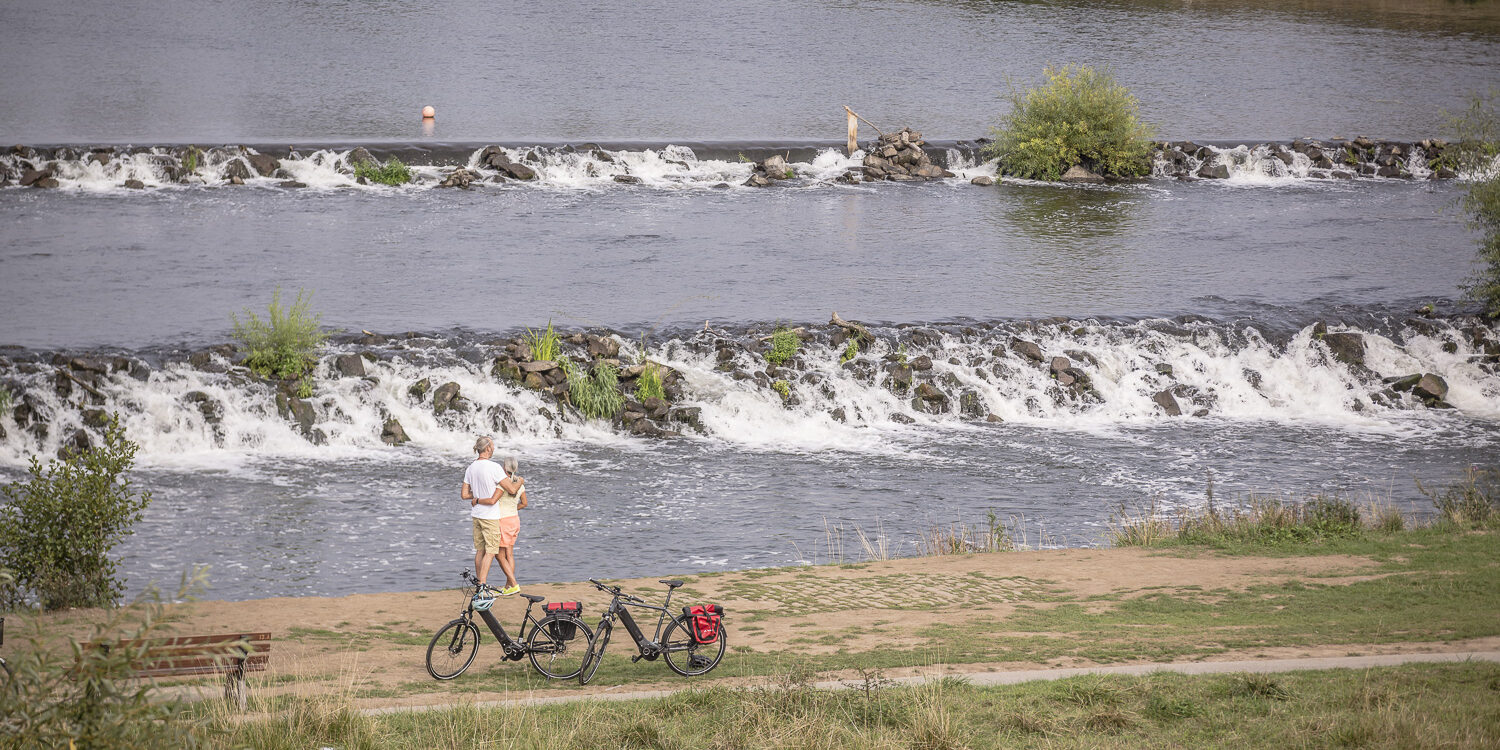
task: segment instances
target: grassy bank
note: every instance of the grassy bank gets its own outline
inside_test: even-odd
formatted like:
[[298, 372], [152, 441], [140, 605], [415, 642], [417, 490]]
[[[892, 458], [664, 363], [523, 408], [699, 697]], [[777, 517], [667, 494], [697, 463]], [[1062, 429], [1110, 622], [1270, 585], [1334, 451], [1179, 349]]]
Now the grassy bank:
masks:
[[661, 699], [485, 709], [466, 704], [442, 711], [365, 716], [339, 700], [301, 702], [285, 707], [274, 720], [240, 722], [215, 713], [206, 735], [215, 747], [465, 748], [482, 746], [542, 748], [860, 748], [1241, 747], [1482, 748], [1500, 744], [1500, 665], [1476, 663], [1257, 675], [1188, 676], [1162, 673], [1144, 677], [1087, 677], [1003, 687], [975, 687], [953, 678], [915, 687], [889, 687], [876, 675], [842, 691], [818, 690], [793, 677], [773, 685], [744, 689], [712, 688], [689, 691]]

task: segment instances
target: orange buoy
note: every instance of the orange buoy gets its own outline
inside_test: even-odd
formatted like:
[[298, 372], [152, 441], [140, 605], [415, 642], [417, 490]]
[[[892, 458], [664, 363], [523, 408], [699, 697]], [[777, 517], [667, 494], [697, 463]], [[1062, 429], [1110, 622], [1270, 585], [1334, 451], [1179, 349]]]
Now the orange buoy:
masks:
[[422, 113], [423, 119], [435, 119], [435, 111], [434, 106], [428, 105], [423, 108]]

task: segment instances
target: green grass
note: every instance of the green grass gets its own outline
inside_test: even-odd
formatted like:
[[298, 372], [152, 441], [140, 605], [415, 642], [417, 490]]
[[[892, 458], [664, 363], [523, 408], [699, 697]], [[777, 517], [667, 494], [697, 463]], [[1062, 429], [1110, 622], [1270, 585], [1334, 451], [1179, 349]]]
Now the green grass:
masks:
[[624, 397], [618, 385], [618, 368], [602, 361], [595, 364], [589, 372], [569, 360], [563, 359], [569, 390], [569, 399], [582, 415], [591, 419], [609, 419], [618, 414], [624, 406]]
[[221, 711], [210, 711], [203, 736], [215, 747], [298, 748], [328, 746], [348, 748], [520, 747], [537, 748], [938, 748], [1335, 747], [1386, 748], [1484, 748], [1500, 741], [1500, 664], [1470, 663], [1275, 674], [1088, 676], [1010, 686], [978, 687], [952, 677], [916, 686], [894, 686], [876, 670], [842, 690], [818, 690], [809, 684], [810, 673], [798, 664], [785, 667], [773, 681], [751, 688], [707, 687], [654, 699], [481, 709], [471, 704], [438, 711], [365, 716], [337, 700], [282, 700], [271, 720], [239, 721]]
[[784, 400], [789, 399], [791, 394], [789, 381], [783, 379], [779, 379], [771, 383], [771, 388]]
[[356, 180], [363, 178], [367, 182], [395, 186], [403, 185], [412, 181], [413, 177], [410, 168], [397, 158], [392, 158], [384, 164], [379, 164], [368, 162], [357, 163], [354, 168]]
[[840, 358], [840, 364], [846, 363], [852, 360], [858, 355], [860, 350], [857, 338], [850, 338], [847, 342], [843, 353]]
[[771, 349], [765, 353], [765, 360], [774, 365], [781, 365], [791, 360], [799, 352], [801, 341], [795, 331], [784, 327], [777, 327], [771, 337]]
[[1001, 173], [1024, 178], [1056, 181], [1071, 167], [1079, 164], [1103, 176], [1134, 177], [1149, 174], [1152, 128], [1139, 120], [1139, 103], [1129, 91], [1116, 82], [1109, 69], [1096, 69], [1086, 65], [1067, 65], [1060, 68], [1049, 67], [1044, 70], [1045, 84], [1023, 91], [1012, 86], [1008, 95], [1012, 108], [999, 127], [992, 129], [994, 140], [985, 150], [985, 156], [999, 159]]
[[651, 398], [665, 399], [665, 392], [660, 368], [654, 364], [647, 362], [637, 379], [635, 395], [638, 401], [643, 402]]
[[531, 360], [539, 362], [546, 361], [557, 361], [560, 354], [560, 338], [554, 329], [551, 320], [543, 331], [537, 331], [527, 328], [524, 337], [524, 341], [531, 353]]
[[300, 289], [296, 299], [291, 305], [283, 307], [281, 303], [281, 290], [277, 286], [267, 309], [268, 316], [263, 319], [247, 308], [244, 321], [232, 314], [233, 335], [249, 351], [244, 363], [260, 377], [290, 380], [299, 378], [310, 372], [316, 361], [316, 351], [326, 339], [320, 324], [321, 316], [310, 311], [312, 292]]

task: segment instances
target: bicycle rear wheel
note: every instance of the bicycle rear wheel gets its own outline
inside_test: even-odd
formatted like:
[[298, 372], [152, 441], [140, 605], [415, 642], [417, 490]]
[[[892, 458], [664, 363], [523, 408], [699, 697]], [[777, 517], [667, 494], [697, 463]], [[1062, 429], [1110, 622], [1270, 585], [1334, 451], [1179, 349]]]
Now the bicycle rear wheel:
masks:
[[[545, 618], [533, 627], [527, 638], [527, 651], [532, 665], [542, 674], [553, 679], [570, 679], [579, 675], [586, 666], [593, 644], [594, 637], [591, 629], [580, 619], [566, 615], [554, 615]], [[565, 637], [571, 628], [572, 637]]]
[[439, 681], [452, 679], [463, 673], [475, 660], [480, 635], [476, 626], [466, 619], [460, 618], [452, 621], [439, 630], [430, 643], [427, 651], [426, 666], [430, 675]]
[[580, 685], [587, 685], [596, 673], [602, 660], [613, 626], [607, 621], [602, 621], [598, 631], [595, 635], [593, 644], [585, 658], [582, 670], [578, 674]]
[[685, 616], [675, 616], [665, 632], [662, 644], [665, 649], [664, 657], [670, 669], [684, 676], [695, 676], [707, 673], [716, 667], [721, 660], [727, 647], [727, 634], [721, 621], [717, 627], [717, 638], [713, 643], [699, 644], [692, 636], [691, 625]]

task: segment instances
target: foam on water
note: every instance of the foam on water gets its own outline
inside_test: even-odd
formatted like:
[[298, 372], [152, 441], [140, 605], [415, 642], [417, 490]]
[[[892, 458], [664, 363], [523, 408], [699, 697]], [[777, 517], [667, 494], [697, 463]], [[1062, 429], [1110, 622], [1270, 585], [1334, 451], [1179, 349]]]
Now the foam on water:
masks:
[[[1133, 323], [1079, 321], [886, 330], [851, 362], [841, 362], [844, 348], [823, 336], [807, 341], [793, 364], [769, 372], [749, 333], [700, 332], [652, 346], [651, 358], [682, 374], [681, 395], [673, 406], [697, 409], [703, 440], [729, 449], [903, 457], [924, 456], [936, 439], [963, 441], [965, 433], [1008, 425], [1101, 433], [1201, 418], [1236, 424], [1304, 425], [1411, 439], [1462, 426], [1408, 393], [1391, 392], [1379, 378], [1431, 372], [1446, 379], [1451, 414], [1482, 423], [1500, 421], [1500, 368], [1480, 345], [1494, 347], [1495, 330], [1435, 323], [1360, 331], [1366, 349], [1363, 368], [1339, 362], [1310, 327], [1276, 336], [1250, 325], [1149, 320]], [[233, 465], [240, 459], [269, 457], [312, 461], [403, 460], [414, 452], [450, 453], [479, 433], [495, 433], [519, 451], [559, 455], [572, 445], [612, 446], [628, 452], [648, 450], [654, 439], [629, 436], [615, 423], [585, 419], [550, 396], [491, 374], [485, 347], [458, 340], [440, 340], [419, 348], [341, 347], [327, 353], [316, 370], [310, 403], [314, 417], [305, 432], [289, 415], [284, 395], [219, 356], [201, 370], [182, 362], [164, 364], [143, 379], [120, 367], [97, 382], [105, 404], [81, 404], [82, 391], [59, 392], [60, 374], [40, 358], [0, 371], [0, 383], [12, 392], [17, 407], [1, 418], [0, 463], [19, 466], [32, 454], [52, 455], [78, 431], [94, 435], [89, 409], [119, 412], [146, 465], [180, 469]], [[916, 374], [944, 394], [939, 406], [925, 405], [893, 383], [893, 361], [930, 359], [930, 370]], [[417, 397], [410, 387], [419, 380], [459, 386], [460, 407], [436, 415], [431, 396]], [[339, 377], [333, 355], [355, 350], [367, 353], [366, 378]], [[1046, 364], [1064, 356], [1088, 381], [1064, 388]], [[412, 442], [396, 449], [381, 442], [382, 427], [397, 419]], [[1038, 344], [1044, 362], [1030, 362], [1011, 346], [1019, 338]], [[1166, 391], [1188, 416], [1168, 417], [1158, 403]], [[638, 359], [637, 344], [622, 340], [622, 359]], [[769, 387], [772, 379], [787, 382], [788, 402]]]

